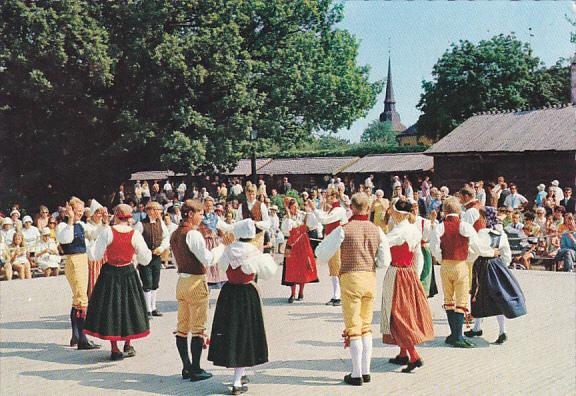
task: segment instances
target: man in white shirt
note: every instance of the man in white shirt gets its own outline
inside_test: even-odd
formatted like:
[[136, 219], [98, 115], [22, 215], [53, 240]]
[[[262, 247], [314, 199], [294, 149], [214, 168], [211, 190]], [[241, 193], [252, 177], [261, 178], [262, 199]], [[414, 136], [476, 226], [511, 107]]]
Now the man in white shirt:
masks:
[[510, 189], [510, 193], [504, 201], [504, 206], [507, 208], [518, 209], [523, 210], [529, 201], [522, 195], [518, 193], [517, 185], [513, 184], [510, 184], [509, 189]]
[[231, 188], [231, 192], [233, 196], [238, 197], [243, 193], [243, 189], [241, 184], [236, 180], [233, 181], [233, 185]]
[[178, 195], [178, 200], [181, 201], [184, 199], [187, 188], [187, 186], [183, 180], [179, 185], [177, 189]]
[[270, 228], [271, 224], [268, 209], [265, 205], [256, 199], [256, 193], [257, 189], [255, 185], [251, 185], [246, 188], [246, 201], [240, 205], [236, 214], [236, 222], [244, 219], [251, 218], [255, 223], [257, 230], [256, 236], [251, 243], [252, 243], [262, 251], [264, 242], [264, 232]]

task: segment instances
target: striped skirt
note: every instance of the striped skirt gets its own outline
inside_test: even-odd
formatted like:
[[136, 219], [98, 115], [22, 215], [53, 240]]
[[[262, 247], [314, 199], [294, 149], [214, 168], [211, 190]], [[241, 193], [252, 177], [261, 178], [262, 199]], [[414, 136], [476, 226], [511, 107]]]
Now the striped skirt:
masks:
[[99, 277], [102, 267], [106, 261], [106, 257], [102, 258], [104, 259], [94, 261], [88, 260], [88, 284], [87, 293], [89, 299], [92, 294], [95, 285]]

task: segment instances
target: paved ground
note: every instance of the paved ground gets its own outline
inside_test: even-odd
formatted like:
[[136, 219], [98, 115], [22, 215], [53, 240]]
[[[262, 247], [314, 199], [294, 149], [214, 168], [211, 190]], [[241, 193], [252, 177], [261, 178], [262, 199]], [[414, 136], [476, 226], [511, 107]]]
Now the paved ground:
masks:
[[[257, 395], [346, 395], [374, 394], [447, 395], [526, 394], [567, 395], [576, 393], [576, 278], [574, 274], [520, 271], [516, 273], [526, 295], [529, 315], [507, 322], [509, 342], [501, 346], [490, 345], [497, 337], [497, 322], [492, 318], [485, 321], [485, 337], [476, 341], [479, 347], [473, 350], [462, 350], [446, 347], [443, 340], [449, 331], [438, 295], [430, 300], [437, 336], [434, 341], [421, 345], [420, 352], [426, 365], [411, 374], [400, 373], [399, 367], [388, 364], [386, 360], [396, 354], [397, 348], [383, 345], [378, 339], [379, 312], [374, 312], [375, 334], [372, 383], [359, 388], [343, 385], [342, 378], [350, 370], [348, 350], [344, 350], [340, 337], [343, 326], [339, 309], [323, 305], [330, 295], [327, 268], [321, 270], [321, 283], [307, 286], [305, 302], [285, 304], [288, 288], [280, 286], [280, 272], [272, 279], [261, 283], [262, 294], [270, 351], [270, 362], [248, 372], [252, 380], [249, 393]], [[136, 341], [137, 357], [117, 362], [109, 362], [109, 344], [99, 351], [78, 351], [66, 346], [70, 336], [68, 317], [69, 307], [69, 290], [64, 277], [0, 283], [0, 395], [36, 395], [48, 393], [65, 395], [118, 394], [193, 395], [227, 394], [232, 370], [217, 368], [206, 362], [204, 366], [214, 374], [213, 379], [198, 383], [191, 383], [180, 378], [180, 364], [172, 334], [176, 321], [176, 305], [174, 298], [176, 275], [174, 269], [162, 271], [159, 308], [166, 314], [152, 321], [152, 333], [148, 338]], [[213, 309], [218, 293], [213, 292], [211, 303]], [[380, 283], [384, 274], [379, 273]]]

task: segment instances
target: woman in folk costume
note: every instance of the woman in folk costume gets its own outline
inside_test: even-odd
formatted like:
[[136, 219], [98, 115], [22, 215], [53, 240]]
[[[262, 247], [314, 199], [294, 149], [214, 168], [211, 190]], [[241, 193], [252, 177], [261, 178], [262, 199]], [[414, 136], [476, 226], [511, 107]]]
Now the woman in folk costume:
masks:
[[[214, 199], [209, 196], [204, 200], [204, 212], [203, 219], [197, 230], [201, 233], [205, 240], [207, 249], [211, 250], [218, 246], [221, 242], [218, 227], [219, 217], [214, 210]], [[207, 281], [210, 289], [220, 289], [227, 280], [225, 272], [219, 271], [216, 266], [207, 267], [206, 275]]]
[[[108, 214], [107, 209], [102, 206], [97, 200], [93, 199], [92, 198], [89, 210], [90, 210], [90, 218], [87, 220], [85, 230], [85, 237], [87, 241], [88, 248], [97, 240], [100, 233], [105, 229], [108, 222]], [[102, 267], [106, 261], [106, 256], [99, 260], [88, 260], [88, 287], [87, 292], [88, 298], [90, 298], [97, 280], [100, 274]]]
[[383, 190], [379, 189], [375, 193], [375, 198], [373, 202], [372, 201], [371, 211], [373, 218], [373, 222], [385, 232], [387, 231], [385, 220], [385, 215], [390, 203], [389, 203], [388, 199], [384, 198], [384, 194]]
[[231, 394], [236, 395], [247, 392], [245, 372], [245, 368], [266, 363], [268, 359], [268, 350], [260, 297], [254, 281], [256, 275], [263, 279], [268, 278], [275, 273], [277, 266], [270, 254], [262, 254], [259, 249], [250, 243], [256, 235], [255, 223], [250, 219], [245, 219], [234, 224], [234, 233], [236, 241], [226, 247], [223, 254], [218, 263], [219, 270], [227, 274], [228, 282], [223, 286], [218, 298], [213, 321], [208, 359], [218, 366], [234, 368], [234, 380]]
[[424, 289], [426, 297], [430, 298], [437, 294], [438, 294], [437, 284], [436, 283], [432, 258], [428, 242], [431, 233], [433, 229], [438, 223], [436, 220], [437, 214], [435, 210], [430, 213], [430, 219], [426, 219], [418, 215], [418, 203], [415, 201], [411, 201], [412, 205], [412, 212], [415, 216], [415, 221], [414, 223], [422, 235], [421, 248], [423, 259], [423, 268], [420, 277], [420, 281]]
[[[326, 238], [337, 227], [348, 223], [348, 217], [345, 209], [341, 207], [336, 191], [332, 190], [332, 192], [327, 195], [327, 203], [330, 207], [328, 212], [321, 211], [315, 208], [310, 200], [309, 208], [310, 208], [321, 223], [325, 226], [324, 233]], [[329, 273], [332, 283], [332, 299], [325, 305], [340, 306], [341, 304], [341, 294], [339, 277], [341, 264], [340, 249], [328, 260]]]
[[391, 259], [391, 265], [388, 269], [385, 276], [383, 286], [381, 321], [381, 329], [384, 343], [398, 345], [401, 353], [390, 361], [391, 363], [408, 366], [401, 371], [407, 373], [423, 365], [422, 360], [415, 349], [416, 345], [433, 338], [434, 334], [431, 314], [424, 290], [419, 280], [423, 266], [423, 258], [421, 248], [421, 234], [417, 227], [409, 221], [411, 215], [412, 205], [408, 200], [400, 199], [395, 204], [396, 213], [403, 217], [387, 236], [390, 247]]
[[117, 342], [124, 341], [124, 351], [127, 357], [135, 356], [135, 351], [131, 344], [131, 340], [146, 337], [149, 333], [149, 323], [147, 312], [146, 302], [140, 280], [132, 262], [135, 253], [141, 265], [151, 262], [152, 254], [140, 233], [132, 229], [129, 225], [132, 210], [130, 206], [125, 204], [120, 204], [115, 209], [114, 216], [116, 224], [111, 227], [107, 226], [100, 234], [95, 243], [91, 246], [90, 254], [94, 260], [102, 259], [106, 253], [107, 261], [102, 268], [99, 279], [93, 291], [88, 308], [84, 331], [88, 334], [111, 342], [111, 360], [121, 360], [124, 356], [118, 347]]
[[299, 285], [299, 292], [297, 300], [302, 301], [304, 297], [303, 291], [306, 283], [318, 282], [315, 259], [310, 243], [305, 222], [305, 218], [306, 214], [298, 209], [298, 202], [294, 199], [287, 199], [285, 204], [286, 210], [286, 215], [282, 222], [281, 229], [283, 234], [287, 238], [282, 278], [282, 285], [291, 286], [291, 295], [287, 303], [293, 303], [295, 299], [296, 285]]
[[475, 320], [474, 328], [463, 333], [468, 337], [481, 336], [483, 333], [481, 329], [482, 318], [496, 316], [499, 327], [499, 336], [494, 344], [503, 344], [507, 339], [505, 324], [505, 318], [515, 318], [526, 314], [525, 299], [520, 286], [508, 267], [512, 259], [512, 255], [507, 236], [500, 224], [496, 224], [495, 217], [486, 215], [491, 207], [479, 209], [481, 219], [486, 222], [487, 227], [478, 231], [478, 243], [482, 253], [474, 262], [472, 277], [471, 304], [471, 313]]

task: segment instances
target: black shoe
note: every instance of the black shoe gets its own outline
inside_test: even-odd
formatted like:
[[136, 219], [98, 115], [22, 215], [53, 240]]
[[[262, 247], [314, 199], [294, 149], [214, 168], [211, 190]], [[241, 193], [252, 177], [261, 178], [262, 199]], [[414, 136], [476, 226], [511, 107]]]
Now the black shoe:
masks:
[[100, 347], [101, 346], [90, 341], [87, 342], [83, 343], [78, 343], [77, 349], [80, 350], [88, 350], [99, 349]]
[[208, 379], [212, 377], [212, 374], [202, 369], [200, 369], [200, 370], [192, 372], [190, 376], [190, 381], [194, 382]]
[[247, 392], [248, 391], [248, 387], [246, 386], [242, 386], [238, 387], [232, 386], [232, 389], [230, 393], [232, 395], [239, 395]]
[[136, 355], [136, 352], [133, 346], [129, 346], [128, 348], [124, 347], [124, 353], [126, 353], [126, 357], [132, 357]]
[[502, 333], [494, 343], [495, 344], [500, 345], [504, 343], [507, 339], [507, 337], [505, 333]]
[[401, 370], [404, 373], [408, 373], [412, 372], [415, 368], [424, 366], [423, 365], [423, 361], [420, 359], [419, 359], [414, 362], [408, 362], [408, 363], [407, 367]]
[[335, 299], [333, 305], [334, 306], [341, 306], [341, 300], [339, 299]]
[[474, 348], [475, 346], [474, 344], [469, 341], [465, 339], [458, 339], [460, 340], [456, 340], [451, 344], [453, 347], [460, 348]]
[[77, 337], [73, 336], [70, 340], [69, 344], [71, 348], [72, 347], [76, 347], [78, 345], [78, 341]]
[[409, 359], [407, 355], [403, 357], [399, 355], [394, 358], [389, 359], [389, 363], [395, 364], [398, 365], [406, 365], [409, 363]]
[[350, 385], [357, 386], [361, 386], [363, 382], [363, 381], [362, 377], [352, 377], [351, 374], [347, 374], [344, 378], [345, 383]]
[[466, 337], [471, 338], [475, 337], [476, 336], [481, 336], [483, 333], [483, 331], [481, 330], [478, 331], [470, 330], [463, 333]]
[[455, 340], [452, 335], [448, 335], [450, 336], [446, 337], [445, 342], [446, 344], [453, 345], [453, 344], [455, 341]]
[[362, 376], [362, 380], [364, 383], [368, 383], [371, 382], [371, 375], [369, 374], [363, 374]]
[[249, 378], [245, 375], [241, 377], [241, 384], [244, 385], [250, 383]]
[[182, 375], [182, 379], [186, 380], [191, 378], [191, 368], [183, 368], [181, 373]]
[[304, 297], [303, 295], [298, 295], [298, 299], [297, 297], [296, 301], [303, 301]]
[[152, 312], [148, 312], [148, 319], [152, 319]]
[[291, 304], [294, 302], [295, 298], [294, 296], [290, 296], [288, 300], [288, 303]]
[[153, 310], [151, 313], [152, 316], [158, 317], [162, 317], [164, 315], [157, 310]]
[[329, 306], [333, 306], [334, 305], [335, 299], [331, 299], [330, 301], [325, 304], [325, 305]]
[[124, 357], [122, 352], [111, 352], [110, 360], [113, 361], [118, 361], [123, 359]]

